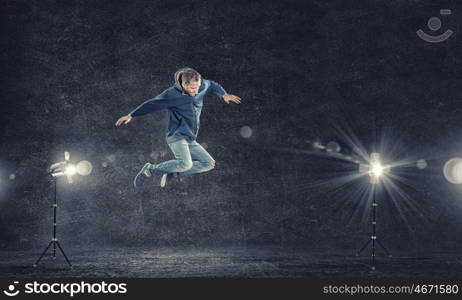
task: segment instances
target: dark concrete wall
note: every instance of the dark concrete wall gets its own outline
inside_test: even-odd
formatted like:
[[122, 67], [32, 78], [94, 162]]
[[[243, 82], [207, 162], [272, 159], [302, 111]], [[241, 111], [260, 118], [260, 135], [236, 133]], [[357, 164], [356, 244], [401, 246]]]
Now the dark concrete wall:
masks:
[[[380, 196], [379, 233], [390, 248], [407, 247], [414, 249], [454, 250], [461, 246], [462, 189], [446, 182], [442, 174], [444, 161], [462, 152], [462, 89], [460, 4], [455, 1], [211, 1], [169, 1], [1, 1], [1, 143], [0, 242], [1, 247], [29, 247], [44, 244], [50, 235], [52, 188], [45, 175], [46, 167], [61, 159], [63, 150], [70, 151], [73, 159], [90, 161], [94, 167], [91, 176], [76, 178], [72, 187], [61, 180], [59, 187], [59, 236], [67, 244], [183, 244], [242, 245], [259, 243], [328, 248], [337, 247], [356, 248], [368, 237], [368, 206], [360, 198], [361, 180], [338, 188], [331, 179], [354, 169], [353, 165], [333, 159], [281, 150], [309, 150], [311, 141], [318, 139], [323, 143], [333, 140], [339, 142], [345, 154], [352, 150], [334, 127], [349, 128], [370, 152], [373, 148], [376, 124], [379, 138], [383, 136], [390, 159], [426, 159], [429, 166], [423, 170], [408, 168], [401, 174], [405, 181], [397, 183], [408, 198]], [[132, 187], [132, 178], [147, 159], [156, 162], [173, 157], [164, 140], [168, 113], [161, 112], [140, 118], [121, 128], [113, 126], [116, 119], [171, 85], [173, 72], [184, 65], [200, 70], [204, 77], [220, 82], [228, 92], [242, 96], [242, 105], [226, 105], [218, 97], [208, 96], [203, 113], [199, 142], [204, 143], [217, 162], [216, 170], [187, 178], [182, 182], [162, 190], [152, 184], [136, 192]], [[428, 18], [437, 16], [440, 8], [451, 8], [455, 14], [443, 18], [443, 28], [451, 28], [456, 34], [441, 45], [426, 43], [415, 35], [417, 28], [425, 29]], [[249, 139], [242, 138], [239, 131], [242, 126], [250, 126], [254, 135]]]

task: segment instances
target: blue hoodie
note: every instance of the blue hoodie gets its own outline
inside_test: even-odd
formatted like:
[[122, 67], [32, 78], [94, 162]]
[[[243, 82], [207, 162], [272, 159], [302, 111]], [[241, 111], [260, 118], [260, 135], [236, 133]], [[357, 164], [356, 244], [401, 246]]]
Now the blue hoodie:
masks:
[[188, 68], [184, 68], [175, 72], [174, 76], [175, 84], [154, 98], [146, 101], [139, 106], [130, 113], [131, 117], [136, 117], [140, 116], [164, 109], [168, 109], [170, 117], [169, 124], [166, 133], [167, 143], [171, 143], [181, 139], [185, 139], [191, 142], [196, 140], [198, 134], [200, 121], [200, 116], [203, 105], [203, 99], [206, 94], [212, 93], [222, 97], [226, 92], [220, 84], [210, 80], [202, 79], [198, 92], [195, 96], [191, 96], [182, 90], [179, 80], [181, 73]]

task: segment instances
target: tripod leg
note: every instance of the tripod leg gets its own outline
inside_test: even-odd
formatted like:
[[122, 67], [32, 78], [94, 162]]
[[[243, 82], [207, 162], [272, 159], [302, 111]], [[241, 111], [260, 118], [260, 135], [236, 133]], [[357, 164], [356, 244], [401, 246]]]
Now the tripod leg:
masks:
[[368, 246], [371, 241], [371, 239], [369, 239], [360, 249], [356, 254], [356, 256], [359, 256], [362, 251]]
[[72, 265], [69, 260], [61, 246], [59, 242], [57, 240], [56, 243], [57, 244], [59, 248], [66, 260], [70, 267], [72, 267]]
[[45, 254], [48, 250], [53, 242], [54, 241], [51, 241], [42, 253], [38, 260], [35, 262], [33, 266], [36, 267]]
[[390, 254], [390, 253], [382, 243], [378, 240], [377, 241], [377, 242], [379, 245], [384, 251], [387, 255], [389, 257], [393, 256]]
[[372, 239], [372, 251], [371, 255], [372, 261], [371, 270], [375, 270], [375, 243], [376, 239]]

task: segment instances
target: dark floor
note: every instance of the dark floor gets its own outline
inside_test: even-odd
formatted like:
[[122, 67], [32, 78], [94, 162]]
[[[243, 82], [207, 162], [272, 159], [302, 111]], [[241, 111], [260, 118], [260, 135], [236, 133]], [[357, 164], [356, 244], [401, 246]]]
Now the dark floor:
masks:
[[405, 277], [409, 278], [420, 277], [462, 278], [462, 259], [460, 254], [453, 253], [399, 254], [395, 253], [392, 258], [378, 255], [377, 270], [370, 271], [370, 252], [364, 252], [362, 257], [354, 257], [354, 251], [335, 252], [313, 252], [306, 250], [295, 250], [272, 247], [254, 247], [250, 248], [143, 248], [102, 248], [95, 250], [85, 250], [65, 249], [73, 265], [73, 269], [68, 269], [60, 253], [55, 261], [50, 255], [45, 257], [36, 269], [32, 266], [41, 251], [0, 251], [0, 273], [2, 277], [162, 277], [166, 278], [179, 277], [320, 277], [324, 278], [337, 277]]

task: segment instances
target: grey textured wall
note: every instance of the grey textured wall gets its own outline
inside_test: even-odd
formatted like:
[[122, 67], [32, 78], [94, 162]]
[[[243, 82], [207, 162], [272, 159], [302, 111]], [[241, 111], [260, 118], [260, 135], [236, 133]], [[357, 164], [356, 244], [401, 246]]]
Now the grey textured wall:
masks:
[[[368, 208], [356, 193], [363, 186], [361, 181], [338, 187], [330, 180], [353, 169], [353, 165], [333, 159], [281, 150], [310, 150], [310, 141], [338, 141], [346, 154], [352, 152], [334, 127], [350, 128], [369, 151], [373, 148], [376, 122], [391, 159], [427, 159], [427, 169], [406, 168], [401, 175], [406, 181], [397, 183], [409, 198], [380, 196], [379, 231], [384, 242], [391, 248], [451, 250], [461, 246], [462, 189], [446, 182], [442, 174], [444, 161], [462, 152], [462, 85], [460, 3], [453, 1], [223, 1], [170, 1], [2, 1], [1, 77], [0, 220], [0, 247], [35, 247], [44, 243], [50, 235], [52, 189], [44, 173], [49, 164], [61, 159], [63, 150], [71, 151], [72, 158], [89, 160], [94, 168], [90, 176], [77, 178], [72, 186], [59, 182], [59, 235], [64, 244], [147, 245], [217, 245], [274, 244], [324, 248], [356, 248], [368, 237]], [[153, 97], [173, 83], [173, 71], [184, 66], [190, 66], [223, 85], [227, 91], [243, 98], [241, 105], [227, 105], [214, 96], [206, 98], [199, 139], [217, 161], [216, 170], [193, 176], [163, 190], [151, 184], [140, 190], [132, 189], [132, 178], [147, 159], [156, 162], [173, 157], [164, 140], [168, 113], [161, 112], [140, 118], [121, 128], [116, 128], [113, 122], [143, 101]], [[443, 26], [455, 30], [455, 35], [443, 44], [429, 44], [419, 39], [414, 31], [425, 27], [429, 17], [437, 15], [440, 8], [452, 8], [455, 14], [444, 19]], [[253, 129], [253, 137], [245, 140], [238, 132], [243, 125]]]

